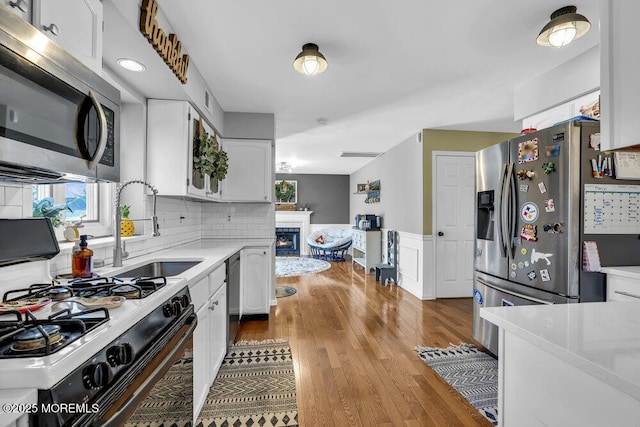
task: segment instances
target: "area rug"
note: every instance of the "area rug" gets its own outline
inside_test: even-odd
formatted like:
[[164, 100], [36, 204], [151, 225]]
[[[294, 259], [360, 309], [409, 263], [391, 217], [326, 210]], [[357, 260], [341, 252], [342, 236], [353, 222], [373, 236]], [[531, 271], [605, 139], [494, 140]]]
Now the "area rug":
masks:
[[[288, 342], [284, 340], [268, 340], [266, 341], [241, 341], [234, 345], [223, 361], [215, 381], [209, 392], [195, 427], [284, 426], [298, 426], [298, 414], [294, 372], [291, 352]], [[192, 392], [191, 372], [192, 356], [186, 353], [184, 358], [173, 366], [167, 374], [155, 387], [149, 396], [127, 422], [126, 427], [192, 427], [190, 400]]]
[[457, 346], [452, 345], [446, 348], [416, 347], [419, 357], [457, 391], [494, 425], [497, 425], [498, 364], [497, 360], [472, 345], [463, 343]]
[[296, 293], [298, 291], [294, 288], [289, 286], [276, 286], [275, 290], [276, 292], [276, 297], [279, 298], [287, 297], [292, 295]]
[[276, 277], [290, 277], [303, 275], [314, 274], [328, 269], [332, 266], [329, 262], [312, 258], [292, 257], [276, 257]]
[[228, 353], [224, 360], [214, 383], [210, 390], [197, 422], [198, 426], [209, 427], [234, 426], [298, 426], [295, 379], [291, 350], [287, 341], [281, 340], [271, 340], [269, 341], [248, 341], [238, 342]]

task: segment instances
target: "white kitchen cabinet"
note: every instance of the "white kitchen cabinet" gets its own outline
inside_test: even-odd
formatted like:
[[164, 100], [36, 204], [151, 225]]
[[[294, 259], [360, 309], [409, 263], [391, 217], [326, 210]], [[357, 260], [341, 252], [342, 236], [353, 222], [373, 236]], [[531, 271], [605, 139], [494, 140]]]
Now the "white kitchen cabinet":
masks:
[[603, 267], [601, 272], [607, 274], [607, 301], [640, 301], [640, 266], [620, 266], [618, 267]]
[[274, 250], [272, 246], [267, 246], [263, 247], [249, 248], [241, 250], [241, 296], [242, 315], [269, 314], [270, 302], [273, 291], [273, 274], [272, 266], [275, 262], [274, 257]]
[[58, 44], [98, 74], [102, 75], [103, 14], [103, 6], [101, 0], [66, 0], [61, 2], [48, 0], [33, 0], [33, 25]]
[[12, 12], [23, 18], [23, 19], [31, 23], [32, 9], [32, 4], [33, 4], [31, 0], [2, 0], [2, 4], [6, 6]]
[[637, 24], [636, 19], [640, 14], [640, 1], [603, 0], [600, 5], [601, 102], [600, 106], [601, 116], [601, 150], [618, 149], [631, 146], [640, 145], [640, 136], [635, 125], [640, 114], [640, 84], [637, 71], [640, 66], [640, 52], [636, 43], [640, 38], [640, 28]]
[[274, 184], [273, 165], [273, 142], [270, 140], [222, 139], [222, 147], [227, 152], [229, 166], [226, 178], [220, 182], [221, 188], [221, 200], [229, 202], [271, 202]]
[[209, 315], [209, 337], [210, 341], [209, 354], [209, 360], [210, 361], [208, 382], [210, 387], [212, 385], [223, 360], [226, 354], [227, 336], [227, 294], [226, 283], [223, 283], [214, 295], [210, 299], [208, 303]]
[[210, 317], [208, 304], [204, 304], [196, 313], [198, 318], [198, 323], [193, 334], [193, 408], [193, 420], [195, 426], [195, 421], [201, 410], [207, 396], [210, 385], [209, 376], [201, 374], [209, 372], [210, 348], [209, 341]]
[[[147, 108], [147, 180], [158, 189], [159, 195], [188, 197], [207, 200], [207, 179], [193, 170], [193, 152], [194, 136], [197, 131], [200, 115], [187, 101], [154, 100], [149, 98]], [[207, 124], [203, 122], [204, 129], [209, 133], [214, 132]]]
[[381, 263], [381, 231], [375, 231], [353, 230], [352, 241], [352, 263], [356, 263], [364, 268], [366, 273], [368, 273], [375, 268], [375, 265]]

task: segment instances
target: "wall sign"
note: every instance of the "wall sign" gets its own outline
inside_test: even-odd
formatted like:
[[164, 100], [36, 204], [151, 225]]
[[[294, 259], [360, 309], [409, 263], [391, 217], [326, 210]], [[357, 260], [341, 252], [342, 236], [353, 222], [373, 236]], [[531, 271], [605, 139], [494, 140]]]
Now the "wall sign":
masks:
[[187, 84], [187, 78], [186, 76], [189, 63], [189, 57], [187, 54], [181, 55], [182, 44], [174, 33], [167, 35], [159, 26], [156, 18], [158, 9], [158, 5], [156, 0], [143, 0], [141, 7], [140, 22], [140, 32], [147, 38], [159, 55], [183, 84]]

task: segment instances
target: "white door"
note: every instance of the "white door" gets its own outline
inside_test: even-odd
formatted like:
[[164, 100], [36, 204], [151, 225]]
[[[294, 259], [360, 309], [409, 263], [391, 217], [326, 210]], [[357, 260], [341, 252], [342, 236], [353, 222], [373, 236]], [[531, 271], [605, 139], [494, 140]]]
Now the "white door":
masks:
[[471, 297], [473, 292], [474, 208], [475, 186], [475, 153], [457, 152], [455, 153], [434, 153], [433, 163], [435, 172], [434, 177], [435, 192], [434, 223], [435, 227], [433, 231], [436, 239], [436, 253], [434, 265], [436, 269], [436, 298], [459, 297]]

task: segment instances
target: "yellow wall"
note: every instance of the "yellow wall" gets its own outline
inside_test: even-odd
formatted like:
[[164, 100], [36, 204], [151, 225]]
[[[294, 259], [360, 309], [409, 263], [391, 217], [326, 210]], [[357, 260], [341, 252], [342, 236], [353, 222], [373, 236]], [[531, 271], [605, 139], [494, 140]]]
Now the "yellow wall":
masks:
[[519, 135], [512, 133], [489, 132], [436, 130], [424, 129], [423, 136], [423, 235], [432, 235], [432, 200], [433, 196], [432, 185], [432, 151], [470, 151], [474, 152], [486, 147], [505, 141]]

